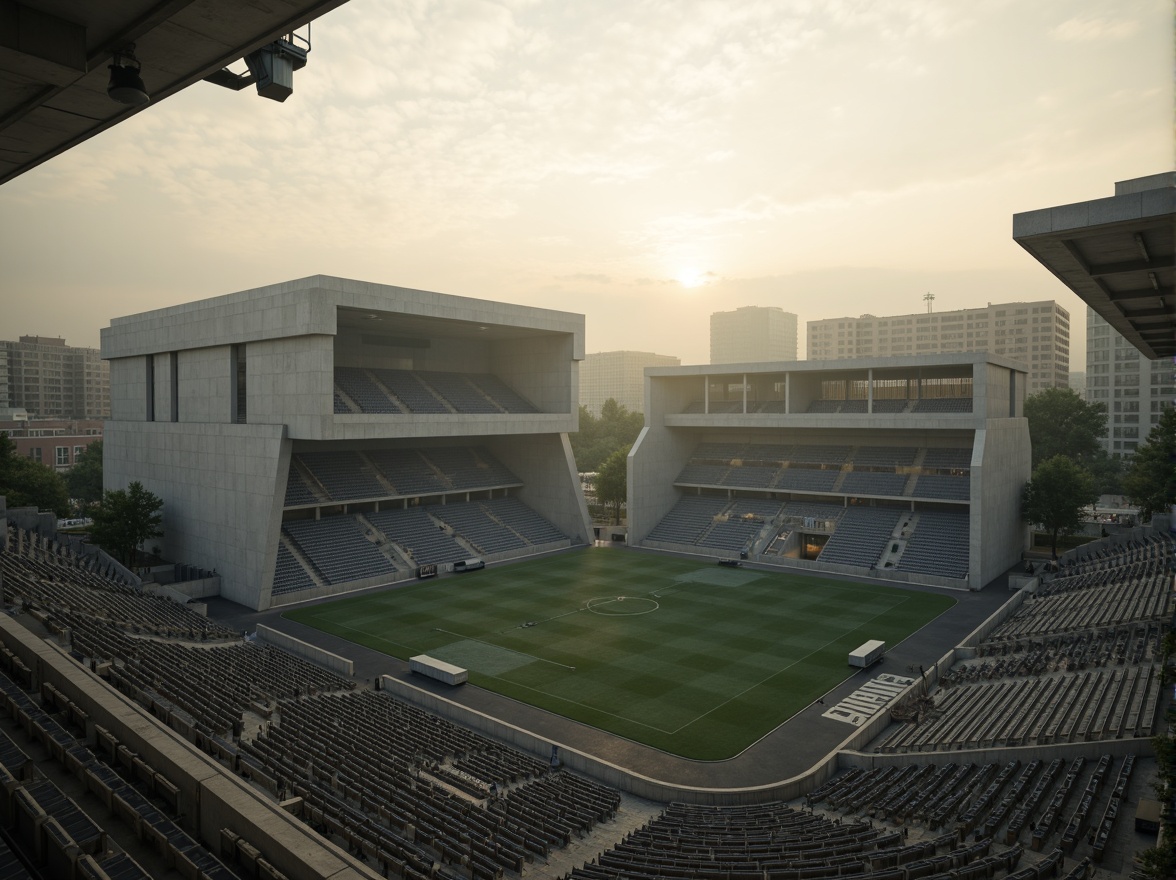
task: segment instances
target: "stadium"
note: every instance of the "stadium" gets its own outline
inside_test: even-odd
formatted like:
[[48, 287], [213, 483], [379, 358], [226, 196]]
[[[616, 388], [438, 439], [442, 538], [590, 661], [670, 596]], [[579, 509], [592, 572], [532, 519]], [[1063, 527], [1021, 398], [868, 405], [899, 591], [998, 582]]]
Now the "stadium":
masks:
[[[705, 878], [721, 880], [1130, 878], [1135, 854], [1155, 840], [1136, 829], [1169, 820], [1145, 809], [1157, 767], [1151, 738], [1163, 731], [1175, 548], [1166, 522], [1121, 530], [1062, 555], [1058, 573], [1021, 573], [1026, 534], [1016, 500], [1029, 471], [1023, 363], [996, 356], [949, 354], [878, 361], [692, 366], [648, 371], [645, 428], [629, 459], [630, 547], [596, 548], [567, 435], [577, 429], [579, 363], [585, 356], [583, 316], [320, 275], [112, 320], [101, 341], [111, 365], [113, 418], [105, 427], [107, 488], [138, 481], [165, 500], [160, 555], [177, 561], [170, 577], [144, 578], [57, 527], [52, 515], [0, 505], [0, 774], [0, 874], [15, 878], [412, 878]], [[150, 97], [157, 102], [205, 79], [283, 100], [306, 57], [291, 32], [340, 0], [241, 5], [212, 0], [196, 4], [9, 4], [2, 183], [141, 111], [108, 90], [142, 90], [139, 61], [168, 74]], [[1116, 185], [1115, 197], [1017, 215], [1015, 240], [1151, 359], [1173, 355], [1172, 173]], [[846, 664], [876, 641], [887, 643], [881, 666]], [[225, 67], [251, 58], [249, 77]]]
[[[164, 556], [183, 560], [198, 576], [166, 585], [144, 581], [26, 510], [8, 512], [3, 566], [6, 791], [5, 816], [18, 841], [12, 858], [44, 876], [485, 877], [1085, 877], [1098, 867], [1125, 877], [1140, 839], [1126, 814], [1145, 792], [1162, 705], [1162, 641], [1171, 621], [1172, 538], [1142, 526], [1078, 548], [1049, 579], [1017, 573], [1026, 532], [1015, 505], [1029, 468], [1023, 372], [1015, 362], [971, 353], [870, 362], [648, 369], [646, 425], [630, 456], [630, 548], [596, 547], [566, 434], [576, 428], [583, 319], [574, 315], [319, 276], [113, 320], [102, 337], [115, 391], [106, 436], [108, 486], [138, 481], [165, 501]], [[886, 642], [884, 663], [859, 670], [845, 659], [869, 639]]]

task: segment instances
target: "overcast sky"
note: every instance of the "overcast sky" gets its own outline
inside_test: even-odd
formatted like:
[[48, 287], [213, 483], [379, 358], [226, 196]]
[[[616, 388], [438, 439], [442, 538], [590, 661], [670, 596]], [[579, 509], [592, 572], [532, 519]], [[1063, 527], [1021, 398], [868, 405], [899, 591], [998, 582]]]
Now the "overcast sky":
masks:
[[313, 52], [284, 104], [200, 83], [0, 188], [0, 339], [26, 334], [63, 335], [70, 345], [95, 345], [109, 318], [319, 273], [585, 313], [588, 352], [635, 348], [707, 362], [709, 313], [745, 305], [777, 305], [800, 316], [802, 357], [805, 321], [835, 316], [921, 312], [929, 290], [938, 311], [1025, 299], [1058, 299], [1073, 317], [1071, 370], [1084, 370], [1085, 305], [1010, 239], [1013, 213], [1112, 195], [1114, 182], [1173, 169], [1172, 9], [1168, 0], [879, 0], [532, 2], [354, 0], [313, 23]]

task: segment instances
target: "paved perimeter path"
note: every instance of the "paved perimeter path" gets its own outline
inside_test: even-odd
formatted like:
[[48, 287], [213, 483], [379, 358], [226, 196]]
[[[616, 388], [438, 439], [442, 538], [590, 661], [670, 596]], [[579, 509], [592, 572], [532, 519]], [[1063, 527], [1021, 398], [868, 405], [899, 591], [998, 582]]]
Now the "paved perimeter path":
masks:
[[[454, 689], [411, 674], [406, 662], [281, 617], [288, 607], [255, 613], [225, 599], [209, 599], [209, 615], [239, 630], [252, 629], [260, 623], [285, 632], [355, 661], [355, 678], [371, 683], [379, 674], [395, 677], [543, 737], [654, 779], [678, 785], [723, 788], [757, 786], [794, 777], [808, 770], [856, 730], [852, 725], [822, 717], [824, 712], [882, 671], [907, 676], [909, 667], [930, 667], [1012, 597], [1005, 574], [979, 592], [946, 590], [909, 585], [897, 587], [889, 582], [865, 578], [836, 578], [863, 583], [949, 595], [958, 601], [955, 606], [898, 645], [890, 646], [884, 663], [853, 674], [824, 697], [824, 704], [813, 703], [735, 758], [712, 762], [685, 759], [619, 737], [471, 685]], [[306, 604], [334, 601], [342, 596], [333, 596]], [[378, 587], [367, 592], [396, 588]], [[764, 567], [775, 573], [781, 569]]]

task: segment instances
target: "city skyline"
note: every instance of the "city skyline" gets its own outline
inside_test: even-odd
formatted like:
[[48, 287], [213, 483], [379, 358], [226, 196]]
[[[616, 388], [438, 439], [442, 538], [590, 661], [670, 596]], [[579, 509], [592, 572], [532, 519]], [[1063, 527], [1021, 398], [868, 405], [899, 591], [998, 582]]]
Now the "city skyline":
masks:
[[1112, 183], [1170, 167], [1170, 10], [1158, 2], [974, 4], [967, 13], [935, 3], [881, 3], [855, 8], [774, 3], [723, 11], [707, 5], [651, 3], [576, 11], [548, 3], [427, 7], [355, 0], [315, 22], [311, 58], [284, 105], [200, 83], [0, 188], [5, 338], [49, 334], [91, 347], [110, 318], [319, 273], [584, 313], [588, 351], [645, 350], [706, 363], [710, 313], [745, 306], [777, 306], [808, 320], [918, 312], [928, 291], [942, 310], [1053, 298], [1073, 315], [1071, 364], [1085, 362], [1085, 313], [1080, 301], [1010, 239], [1014, 212], [1111, 195]]

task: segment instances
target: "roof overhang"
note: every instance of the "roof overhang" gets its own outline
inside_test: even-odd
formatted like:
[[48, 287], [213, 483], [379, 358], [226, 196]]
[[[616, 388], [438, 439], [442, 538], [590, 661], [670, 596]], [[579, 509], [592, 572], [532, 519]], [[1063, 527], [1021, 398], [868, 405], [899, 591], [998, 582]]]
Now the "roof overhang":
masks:
[[1172, 172], [1117, 183], [1114, 197], [1014, 214], [1013, 238], [1150, 360], [1176, 356], [1176, 296], [1174, 292], [1176, 246], [1176, 175]]
[[[271, 0], [265, 3], [245, 3], [231, 0], [0, 0], [0, 185], [168, 97], [340, 5], [347, 0]], [[133, 43], [152, 102], [141, 107], [115, 103], [106, 93], [113, 52]]]

